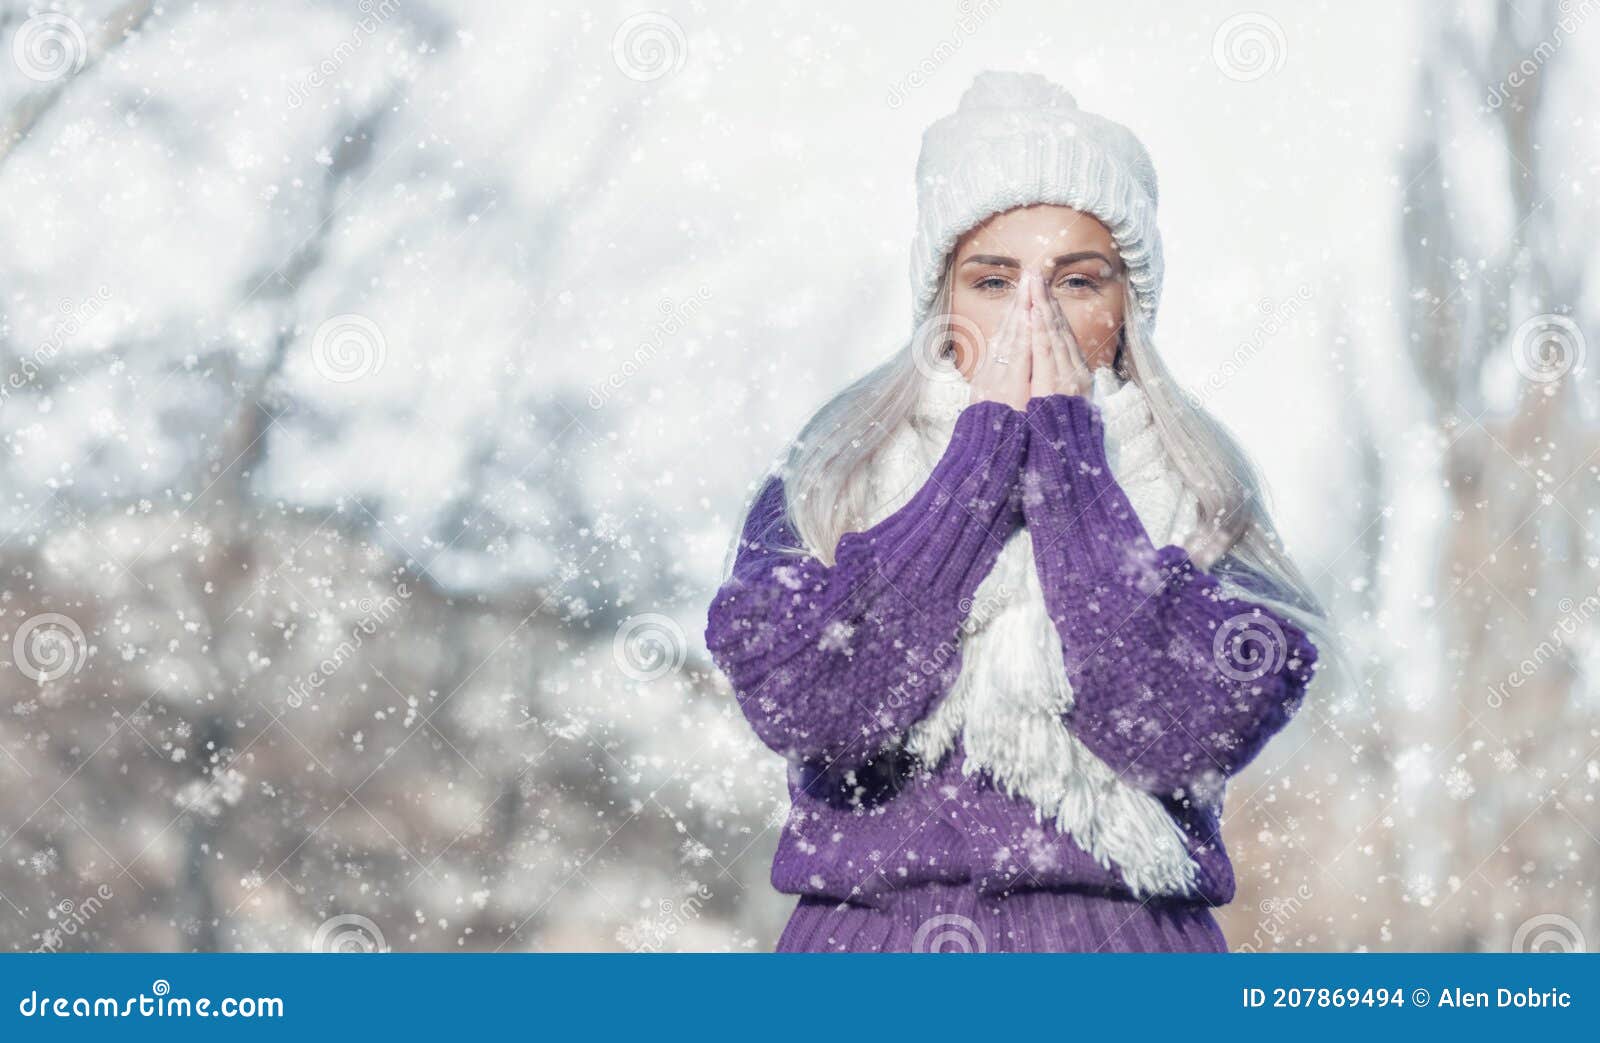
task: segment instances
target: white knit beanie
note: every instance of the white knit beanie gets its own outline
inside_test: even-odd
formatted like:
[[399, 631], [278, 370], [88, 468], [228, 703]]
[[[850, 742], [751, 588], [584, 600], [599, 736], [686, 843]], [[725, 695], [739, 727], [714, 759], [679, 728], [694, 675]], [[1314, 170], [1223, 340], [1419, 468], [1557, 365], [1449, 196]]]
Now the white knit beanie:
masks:
[[934, 122], [925, 130], [917, 166], [918, 222], [912, 246], [910, 272], [914, 305], [913, 330], [920, 329], [927, 319], [947, 253], [962, 235], [994, 213], [1037, 203], [1065, 205], [1097, 217], [1111, 231], [1138, 297], [1145, 327], [1154, 327], [1163, 274], [1162, 250], [1156, 219], [1158, 188], [1155, 170], [1143, 143], [1124, 125], [1080, 109], [1071, 93], [1037, 73], [985, 71], [978, 74], [953, 113]]

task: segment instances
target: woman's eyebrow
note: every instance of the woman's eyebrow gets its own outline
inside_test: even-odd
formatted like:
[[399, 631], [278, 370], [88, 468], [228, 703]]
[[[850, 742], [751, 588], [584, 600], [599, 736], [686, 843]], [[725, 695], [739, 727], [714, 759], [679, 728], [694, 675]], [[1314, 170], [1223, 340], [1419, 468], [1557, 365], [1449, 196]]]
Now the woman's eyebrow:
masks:
[[[1056, 268], [1088, 259], [1097, 259], [1114, 269], [1119, 266], [1108, 257], [1097, 251], [1081, 251], [1057, 256], [1051, 260], [1051, 266]], [[974, 264], [1013, 268], [1020, 268], [1020, 264], [1015, 258], [996, 255], [973, 255], [962, 262], [963, 265]]]

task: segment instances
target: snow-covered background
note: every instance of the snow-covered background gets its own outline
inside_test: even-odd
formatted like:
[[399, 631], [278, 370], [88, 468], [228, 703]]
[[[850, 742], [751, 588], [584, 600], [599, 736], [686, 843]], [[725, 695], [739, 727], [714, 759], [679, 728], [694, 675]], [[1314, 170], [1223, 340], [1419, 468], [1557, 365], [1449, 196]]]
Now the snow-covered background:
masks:
[[358, 0], [178, 3], [0, 4], [0, 943], [9, 949], [769, 949], [792, 903], [765, 880], [786, 802], [781, 761], [758, 745], [703, 651], [704, 612], [749, 486], [814, 408], [909, 334], [906, 272], [918, 138], [983, 68], [1037, 69], [1140, 133], [1157, 162], [1168, 269], [1157, 344], [1258, 457], [1291, 549], [1341, 616], [1361, 677], [1321, 691], [1230, 789], [1224, 836], [1241, 883], [1221, 922], [1235, 949], [1494, 949], [1600, 945], [1600, 698], [1595, 691], [1600, 424], [1592, 362], [1600, 125], [1600, 0], [1460, 5], [1003, 2], [601, 5]]

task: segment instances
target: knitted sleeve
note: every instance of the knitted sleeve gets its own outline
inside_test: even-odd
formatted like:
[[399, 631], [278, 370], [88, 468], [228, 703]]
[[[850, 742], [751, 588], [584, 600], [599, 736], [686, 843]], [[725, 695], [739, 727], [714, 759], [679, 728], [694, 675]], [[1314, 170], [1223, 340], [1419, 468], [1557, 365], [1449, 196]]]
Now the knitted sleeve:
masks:
[[783, 487], [777, 476], [768, 481], [746, 521], [730, 579], [714, 594], [704, 640], [715, 663], [726, 675], [745, 714], [765, 744], [796, 760], [866, 758], [920, 717], [959, 675], [959, 630], [969, 612], [974, 591], [1022, 519], [1017, 482], [1026, 445], [1024, 414], [1003, 403], [983, 400], [962, 410], [944, 453], [926, 481], [904, 506], [871, 528], [841, 537], [832, 567], [809, 555], [782, 552], [801, 543], [784, 518]]
[[1243, 768], [1298, 709], [1318, 655], [1303, 629], [1252, 601], [1221, 596], [1219, 580], [1196, 565], [1180, 545], [1155, 547], [1107, 463], [1100, 407], [1083, 397], [1056, 394], [1032, 399], [1028, 404], [1029, 446], [1023, 470], [1023, 508], [1046, 601], [1060, 636], [1075, 703], [1064, 720], [1085, 745], [1132, 784], [1161, 797], [1180, 789], [1215, 800], [1228, 778]]

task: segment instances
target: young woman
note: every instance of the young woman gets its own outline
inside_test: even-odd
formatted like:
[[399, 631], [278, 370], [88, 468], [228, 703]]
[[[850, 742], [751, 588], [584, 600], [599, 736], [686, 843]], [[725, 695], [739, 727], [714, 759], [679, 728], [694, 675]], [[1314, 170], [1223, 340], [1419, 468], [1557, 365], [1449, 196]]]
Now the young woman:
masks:
[[754, 497], [709, 614], [705, 643], [762, 741], [789, 759], [792, 806], [773, 865], [774, 886], [800, 896], [779, 951], [1228, 951], [1211, 908], [1232, 900], [1235, 879], [1219, 833], [1225, 785], [1298, 710], [1327, 631], [1320, 606], [1280, 546], [1249, 461], [1222, 428], [1177, 390], [1149, 340], [1162, 278], [1155, 174], [1144, 148], [1124, 126], [1079, 110], [1070, 94], [1036, 74], [982, 73], [955, 112], [927, 129], [918, 165], [919, 223], [913, 250], [914, 334], [907, 346], [819, 410]]

